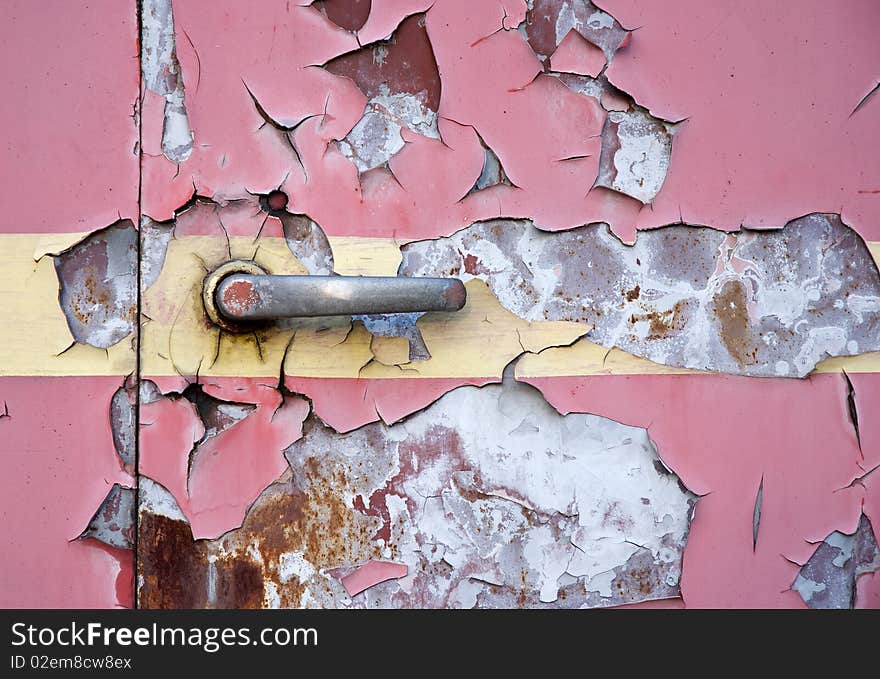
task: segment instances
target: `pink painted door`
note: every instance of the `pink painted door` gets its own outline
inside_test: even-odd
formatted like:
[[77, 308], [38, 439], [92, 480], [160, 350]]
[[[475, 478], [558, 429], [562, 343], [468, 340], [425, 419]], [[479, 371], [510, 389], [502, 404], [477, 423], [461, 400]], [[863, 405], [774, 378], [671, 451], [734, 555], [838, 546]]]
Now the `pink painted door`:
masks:
[[[138, 605], [145, 608], [302, 607], [876, 607], [880, 601], [880, 556], [873, 526], [880, 525], [878, 398], [880, 355], [880, 175], [874, 2], [797, 4], [552, 0], [268, 2], [261, 4], [144, 0], [138, 61], [135, 8], [116, 3], [51, 19], [60, 35], [73, 20], [89, 28], [35, 56], [33, 70], [8, 76], [34, 112], [16, 138], [21, 170], [4, 182], [8, 205], [20, 206], [7, 235], [3, 341], [4, 467], [12, 472], [3, 539], [17, 557], [0, 589], [7, 605]], [[461, 311], [287, 319], [231, 330], [217, 325], [204, 305], [205, 278], [232, 260], [275, 274], [459, 278], [468, 300]], [[70, 100], [68, 108], [29, 87], [44, 67]], [[55, 568], [67, 562], [82, 582], [32, 594]], [[24, 37], [45, 19], [22, 3], [19, 50], [35, 51]], [[94, 49], [89, 73], [65, 71], [72, 49]], [[38, 139], [44, 128], [67, 130], [50, 146]], [[64, 199], [38, 209], [49, 184]], [[28, 312], [39, 332], [9, 322]]]

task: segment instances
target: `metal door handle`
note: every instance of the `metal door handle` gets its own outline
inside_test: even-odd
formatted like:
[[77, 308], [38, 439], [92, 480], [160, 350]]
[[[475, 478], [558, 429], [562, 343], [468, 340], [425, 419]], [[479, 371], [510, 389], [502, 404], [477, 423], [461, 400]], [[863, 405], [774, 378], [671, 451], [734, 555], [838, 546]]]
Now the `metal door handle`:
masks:
[[232, 261], [222, 266], [206, 278], [204, 290], [204, 302], [209, 315], [214, 322], [228, 329], [240, 330], [247, 325], [286, 318], [437, 311], [457, 311], [465, 305], [466, 289], [460, 279], [448, 278], [270, 275], [249, 261]]

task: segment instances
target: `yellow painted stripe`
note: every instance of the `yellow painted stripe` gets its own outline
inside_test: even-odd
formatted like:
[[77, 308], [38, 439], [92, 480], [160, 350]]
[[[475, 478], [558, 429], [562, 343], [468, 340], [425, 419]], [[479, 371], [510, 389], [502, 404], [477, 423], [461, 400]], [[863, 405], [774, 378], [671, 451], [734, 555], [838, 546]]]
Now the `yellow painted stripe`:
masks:
[[383, 238], [351, 237], [329, 237], [329, 241], [334, 254], [334, 270], [341, 275], [382, 275], [395, 276], [402, 258], [400, 248], [409, 240], [395, 240]]
[[[232, 238], [228, 246], [224, 238], [195, 236], [172, 239], [160, 277], [143, 296], [142, 373], [147, 376], [186, 374], [275, 377], [286, 351], [285, 373], [292, 375], [316, 377], [498, 377], [506, 363], [524, 349], [540, 355], [527, 356], [518, 364], [518, 375], [531, 376], [614, 374], [695, 374], [699, 372], [662, 366], [619, 350], [609, 351], [584, 339], [566, 347], [589, 329], [586, 325], [563, 322], [526, 322], [504, 309], [484, 284], [473, 280], [468, 285], [469, 304], [457, 314], [426, 314], [418, 323], [433, 358], [427, 361], [405, 362], [405, 346], [390, 338], [373, 338], [358, 324], [352, 330], [347, 318], [313, 319], [291, 322], [287, 328], [237, 336], [221, 333], [206, 320], [200, 297], [204, 273], [230, 258], [251, 258], [274, 273], [301, 273], [305, 271], [280, 238]], [[0, 375], [126, 375], [135, 368], [131, 336], [107, 350], [73, 344], [72, 338], [58, 303], [58, 286], [51, 258], [42, 255], [63, 251], [89, 234], [0, 234]], [[330, 238], [338, 273], [346, 275], [395, 275], [400, 261], [400, 240], [353, 237]], [[880, 372], [879, 352], [848, 358], [829, 359], [818, 366], [817, 372]], [[880, 241], [868, 243], [874, 258], [880, 263]]]
[[132, 335], [107, 350], [75, 344], [58, 301], [58, 283], [51, 257], [39, 257], [43, 253], [60, 251], [82, 239], [85, 234], [41, 235], [13, 234], [0, 236], [0, 375], [128, 375], [135, 369], [135, 355]]
[[[526, 355], [517, 365], [517, 377], [531, 377], [656, 374], [673, 375], [683, 374], [696, 375], [707, 375], [716, 373], [661, 365], [617, 349], [610, 350], [586, 340], [581, 340], [569, 348], [549, 348], [538, 355]], [[857, 356], [826, 359], [816, 366], [813, 373], [825, 373], [845, 371], [849, 373], [880, 373], [880, 352], [870, 352]]]
[[[460, 312], [427, 314], [419, 320], [419, 328], [432, 356], [429, 360], [409, 363], [400, 347], [385, 339], [375, 339], [358, 323], [352, 327], [348, 318], [304, 319], [289, 322], [287, 326], [240, 335], [219, 332], [206, 320], [200, 296], [206, 268], [212, 269], [230, 258], [225, 239], [212, 237], [180, 237], [170, 242], [161, 275], [143, 296], [143, 312], [148, 318], [142, 329], [142, 374], [149, 375], [193, 374], [223, 376], [277, 376], [283, 358], [286, 374], [305, 377], [490, 377], [500, 375], [507, 362], [526, 348], [535, 351], [557, 344], [569, 344], [589, 330], [587, 325], [564, 322], [528, 323], [503, 308], [482, 281], [468, 282], [468, 303]], [[400, 260], [399, 245], [389, 240], [341, 238], [331, 240], [338, 271], [350, 274], [395, 275]], [[265, 237], [257, 248], [251, 238], [231, 238], [230, 243], [232, 258], [251, 258], [272, 273], [303, 273], [300, 263], [292, 256], [283, 239]], [[387, 365], [392, 357], [403, 359], [400, 365]]]

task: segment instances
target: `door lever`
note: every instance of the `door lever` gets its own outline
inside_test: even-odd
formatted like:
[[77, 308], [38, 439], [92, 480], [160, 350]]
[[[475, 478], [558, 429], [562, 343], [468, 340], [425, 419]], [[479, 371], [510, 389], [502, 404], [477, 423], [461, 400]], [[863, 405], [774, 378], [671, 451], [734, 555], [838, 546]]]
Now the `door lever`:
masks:
[[206, 278], [203, 293], [205, 306], [212, 321], [228, 330], [247, 331], [255, 325], [286, 318], [421, 312], [428, 311], [458, 311], [466, 303], [466, 290], [462, 282], [455, 278], [328, 276], [288, 275], [270, 275], [252, 262], [238, 260], [225, 263]]

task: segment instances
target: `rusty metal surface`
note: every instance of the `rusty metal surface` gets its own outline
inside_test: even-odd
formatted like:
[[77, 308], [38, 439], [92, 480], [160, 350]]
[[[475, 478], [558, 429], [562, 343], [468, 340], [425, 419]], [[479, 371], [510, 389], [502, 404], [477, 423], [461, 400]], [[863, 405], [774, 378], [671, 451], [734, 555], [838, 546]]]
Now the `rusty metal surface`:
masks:
[[57, 606], [130, 605], [149, 607], [598, 607], [624, 604], [844, 608], [880, 606], [880, 431], [874, 414], [880, 406], [880, 214], [876, 5], [869, 2], [738, 3], [735, 21], [724, 6], [693, 0], [447, 0], [268, 2], [259, 10], [235, 0], [145, 0], [42, 11], [14, 1], [6, 39], [4, 121], [10, 133], [4, 226], [0, 228], [0, 426], [4, 484], [2, 602]]
[[448, 237], [409, 243], [402, 247], [401, 275], [437, 275], [441, 273], [485, 280], [506, 308], [527, 320], [568, 320], [593, 324], [590, 338], [609, 348], [616, 347], [665, 365], [757, 376], [806, 376], [823, 358], [880, 350], [880, 273], [864, 241], [836, 215], [812, 214], [793, 221], [778, 230], [725, 233], [707, 227], [672, 225], [642, 233], [634, 246], [624, 246], [601, 223], [549, 234], [526, 220], [493, 220], [476, 223]]
[[[503, 384], [455, 389], [431, 406], [396, 425], [372, 424], [342, 436], [311, 415], [304, 423], [303, 437], [286, 450], [289, 470], [254, 501], [241, 527], [215, 540], [194, 540], [187, 520], [166, 488], [142, 477], [140, 517], [141, 563], [140, 605], [147, 607], [268, 607], [276, 606], [365, 607], [594, 607], [678, 596], [682, 553], [696, 499], [661, 462], [647, 432], [590, 415], [559, 416], [532, 387], [507, 379]], [[341, 582], [358, 565], [383, 558], [406, 566], [401, 574], [351, 597]]]

